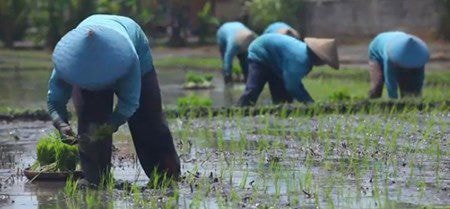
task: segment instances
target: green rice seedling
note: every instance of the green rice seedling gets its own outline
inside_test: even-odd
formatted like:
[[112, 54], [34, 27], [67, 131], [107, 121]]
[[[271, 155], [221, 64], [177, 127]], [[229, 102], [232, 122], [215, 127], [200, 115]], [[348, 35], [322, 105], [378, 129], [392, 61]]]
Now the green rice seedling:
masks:
[[99, 187], [102, 190], [104, 190], [110, 194], [112, 194], [113, 191], [115, 187], [115, 183], [114, 175], [112, 171], [109, 172], [101, 176]]
[[74, 180], [72, 175], [71, 175], [67, 178], [66, 183], [64, 189], [64, 194], [68, 197], [74, 197], [76, 194], [78, 190], [77, 191], [78, 181], [76, 180]]
[[139, 207], [140, 203], [141, 205], [142, 200], [141, 191], [138, 185], [136, 184], [132, 184], [131, 189], [131, 194], [133, 201], [134, 205]]
[[99, 201], [98, 195], [96, 191], [88, 189], [85, 193], [85, 199], [86, 205], [88, 209], [93, 209], [97, 208], [101, 205], [101, 201]]
[[71, 171], [75, 170], [78, 162], [78, 147], [76, 146], [68, 145], [63, 143], [57, 134], [45, 136], [40, 139], [37, 145], [37, 156], [40, 169], [45, 167], [42, 166], [49, 166], [51, 167], [46, 167], [45, 171]]
[[76, 146], [68, 145], [61, 142], [57, 143], [56, 143], [55, 147], [56, 155], [55, 153], [56, 159], [56, 163], [59, 170], [68, 171], [75, 171], [78, 160], [78, 147]]
[[43, 165], [48, 165], [55, 162], [56, 160], [55, 146], [57, 145], [58, 139], [56, 134], [51, 134], [53, 135], [48, 135], [43, 137], [38, 141], [37, 146], [37, 159], [40, 165], [45, 166]]
[[187, 96], [178, 98], [177, 103], [177, 104], [179, 108], [194, 107], [208, 107], [212, 106], [213, 102], [211, 98], [206, 97], [202, 97], [195, 94], [190, 94]]

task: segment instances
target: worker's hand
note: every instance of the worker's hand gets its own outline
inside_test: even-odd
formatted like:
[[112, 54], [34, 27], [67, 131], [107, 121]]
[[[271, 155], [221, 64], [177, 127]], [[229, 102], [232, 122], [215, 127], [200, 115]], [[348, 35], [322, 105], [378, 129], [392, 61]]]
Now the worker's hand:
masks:
[[53, 124], [56, 129], [58, 130], [62, 137], [62, 138], [75, 137], [76, 135], [74, 131], [72, 129], [69, 124], [64, 121], [60, 118], [58, 117], [53, 120]]
[[75, 137], [76, 135], [72, 129], [69, 124], [65, 123], [61, 124], [60, 123], [59, 129], [58, 129], [63, 138], [71, 137]]

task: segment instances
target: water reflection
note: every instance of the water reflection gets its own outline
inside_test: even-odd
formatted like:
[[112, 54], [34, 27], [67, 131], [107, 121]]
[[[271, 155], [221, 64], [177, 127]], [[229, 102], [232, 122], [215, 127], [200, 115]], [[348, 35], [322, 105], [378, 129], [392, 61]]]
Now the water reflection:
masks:
[[[50, 73], [50, 69], [43, 69], [41, 70], [25, 70], [17, 71], [13, 70], [0, 73], [0, 107], [7, 107], [33, 109], [45, 108], [46, 104], [47, 83]], [[214, 78], [213, 82], [216, 88], [208, 90], [184, 90], [182, 86], [185, 80], [185, 72], [174, 69], [166, 69], [158, 71], [159, 80], [162, 93], [162, 97], [164, 106], [169, 107], [176, 106], [177, 98], [193, 93], [212, 98], [213, 100], [213, 106], [217, 107], [224, 106], [230, 106], [236, 103], [244, 89], [244, 84], [235, 84], [231, 86], [225, 87], [221, 76], [219, 72], [214, 72]], [[264, 97], [260, 100], [264, 101]]]

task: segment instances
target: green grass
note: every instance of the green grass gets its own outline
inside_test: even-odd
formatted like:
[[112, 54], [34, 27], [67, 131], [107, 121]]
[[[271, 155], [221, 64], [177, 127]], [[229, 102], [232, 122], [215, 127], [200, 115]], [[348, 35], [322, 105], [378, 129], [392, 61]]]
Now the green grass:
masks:
[[0, 49], [0, 70], [13, 70], [17, 69], [21, 70], [26, 69], [28, 70], [33, 69], [47, 69], [52, 68], [51, 53], [46, 51], [38, 50], [16, 50]]

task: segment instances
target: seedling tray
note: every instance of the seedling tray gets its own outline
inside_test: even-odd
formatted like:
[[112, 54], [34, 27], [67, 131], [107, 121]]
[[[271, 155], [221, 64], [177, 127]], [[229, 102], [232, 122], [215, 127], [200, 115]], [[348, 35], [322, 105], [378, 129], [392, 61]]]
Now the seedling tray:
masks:
[[31, 180], [32, 181], [66, 181], [71, 175], [73, 179], [77, 179], [82, 178], [82, 172], [80, 171], [66, 172], [45, 172], [31, 171], [29, 167], [28, 167], [23, 172], [27, 179]]

